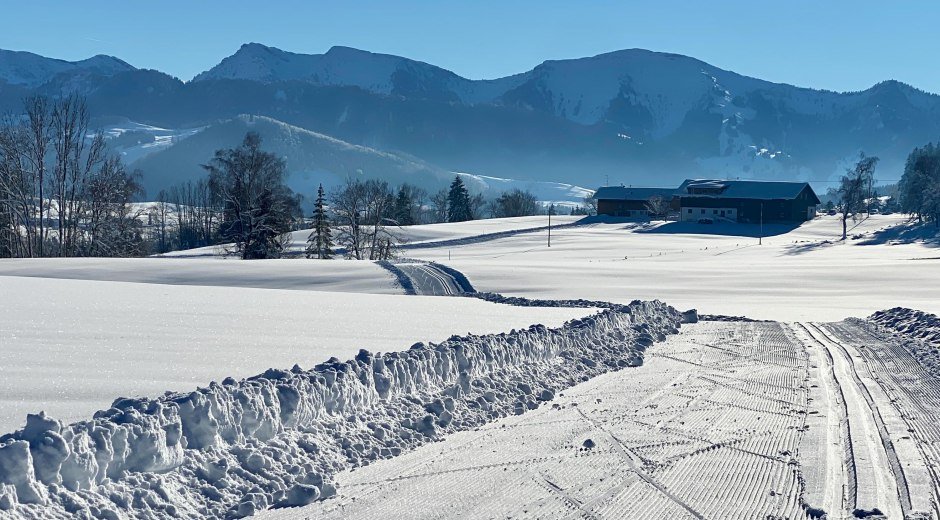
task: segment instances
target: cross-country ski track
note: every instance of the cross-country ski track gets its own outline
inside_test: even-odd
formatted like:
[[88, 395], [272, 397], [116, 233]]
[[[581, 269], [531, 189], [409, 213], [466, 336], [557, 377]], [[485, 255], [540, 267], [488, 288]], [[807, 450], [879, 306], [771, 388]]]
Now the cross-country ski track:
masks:
[[706, 322], [684, 327], [681, 333], [649, 348], [643, 366], [602, 375], [563, 392], [548, 406], [456, 435], [393, 459], [338, 475], [338, 497], [300, 509], [267, 512], [265, 518], [373, 518], [380, 514], [412, 518], [823, 518], [937, 518], [937, 412], [926, 413], [921, 396], [938, 392], [937, 380], [922, 372], [894, 337], [872, 331], [866, 323], [849, 321], [836, 323]]

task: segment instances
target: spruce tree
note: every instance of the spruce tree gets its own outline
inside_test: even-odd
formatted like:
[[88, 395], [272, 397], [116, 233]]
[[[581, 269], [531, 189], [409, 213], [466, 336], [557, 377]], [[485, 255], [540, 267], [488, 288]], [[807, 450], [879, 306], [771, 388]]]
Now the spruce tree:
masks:
[[329, 220], [326, 213], [324, 200], [325, 196], [324, 190], [322, 184], [320, 184], [318, 190], [313, 216], [314, 226], [313, 230], [307, 239], [306, 258], [330, 259], [333, 255], [332, 244], [332, 237]]
[[450, 187], [448, 194], [448, 222], [460, 222], [472, 220], [471, 205], [470, 196], [468, 191], [460, 177], [456, 176]]
[[413, 202], [408, 185], [403, 184], [399, 189], [394, 206], [394, 214], [399, 226], [403, 226], [415, 224], [412, 210]]

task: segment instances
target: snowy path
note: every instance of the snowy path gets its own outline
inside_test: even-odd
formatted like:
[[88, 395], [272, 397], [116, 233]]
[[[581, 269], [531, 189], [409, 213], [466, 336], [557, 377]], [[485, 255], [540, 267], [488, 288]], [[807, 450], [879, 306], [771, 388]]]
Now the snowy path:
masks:
[[[844, 481], [827, 482], [827, 489], [844, 489], [841, 507], [837, 509], [847, 517], [856, 511], [864, 513], [879, 511], [891, 518], [903, 518], [910, 510], [910, 500], [905, 478], [892, 443], [881, 415], [879, 404], [891, 406], [888, 402], [876, 403], [869, 388], [858, 373], [867, 369], [858, 367], [856, 362], [863, 365], [864, 361], [853, 347], [837, 340], [826, 329], [826, 325], [812, 324], [801, 324], [810, 338], [809, 344], [825, 350], [824, 358], [829, 365], [824, 369], [830, 373], [833, 385], [844, 403], [844, 408], [838, 408], [840, 428], [844, 428], [845, 436], [841, 432], [839, 446], [845, 458], [847, 469], [843, 475]], [[839, 462], [829, 459], [834, 465]], [[846, 436], [849, 442], [843, 444]], [[826, 510], [835, 512], [835, 508]]]
[[465, 292], [458, 281], [450, 274], [433, 265], [425, 263], [397, 263], [393, 266], [411, 280], [414, 292], [419, 295], [453, 295]]
[[[940, 380], [926, 372], [905, 346], [911, 339], [884, 332], [864, 322], [826, 324], [826, 333], [850, 354], [860, 379], [868, 390], [877, 408], [876, 418], [883, 424], [882, 437], [887, 433], [887, 442], [882, 442], [888, 454], [896, 453], [896, 462], [891, 460], [891, 469], [898, 481], [901, 502], [908, 517], [940, 518], [940, 405]], [[905, 491], [910, 500], [905, 502]]]
[[600, 376], [558, 395], [551, 406], [491, 423], [475, 431], [459, 433], [405, 455], [338, 475], [339, 496], [301, 509], [264, 512], [262, 519], [409, 517], [414, 518], [814, 518], [853, 518], [878, 511], [887, 518], [939, 518], [937, 469], [940, 452], [940, 382], [922, 372], [896, 340], [849, 322], [832, 324], [726, 323], [711, 322], [683, 327], [682, 333], [650, 348], [643, 366]]

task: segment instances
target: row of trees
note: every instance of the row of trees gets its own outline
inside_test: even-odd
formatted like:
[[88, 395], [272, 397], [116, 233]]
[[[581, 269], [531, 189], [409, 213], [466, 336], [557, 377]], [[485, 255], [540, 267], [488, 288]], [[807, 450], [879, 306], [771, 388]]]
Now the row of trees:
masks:
[[[405, 184], [394, 190], [386, 182], [374, 179], [368, 180], [350, 179], [327, 197], [321, 184], [318, 190], [312, 218], [312, 230], [307, 239], [306, 258], [328, 259], [334, 256], [334, 243], [343, 248], [347, 257], [357, 259], [386, 260], [392, 257], [397, 246], [402, 243], [401, 226], [427, 222], [428, 213], [439, 221], [460, 222], [476, 219], [483, 205], [481, 196], [471, 196], [461, 178], [456, 176], [449, 189], [431, 197], [432, 206], [428, 209], [426, 192], [419, 188]], [[529, 192], [516, 189], [502, 194], [488, 205], [492, 214], [499, 217], [511, 217], [539, 214], [540, 208], [537, 199]]]
[[156, 252], [163, 253], [174, 250], [188, 249], [215, 244], [218, 238], [217, 229], [221, 213], [221, 205], [216, 192], [212, 190], [207, 179], [200, 179], [194, 182], [190, 180], [159, 192], [154, 203], [147, 210], [147, 225], [151, 231], [150, 236]]
[[7, 116], [0, 124], [0, 257], [136, 256], [140, 254], [143, 242], [139, 209], [131, 202], [142, 192], [138, 172], [128, 172], [119, 157], [108, 153], [103, 136], [99, 132], [90, 137], [89, 114], [84, 98], [72, 96], [53, 101], [39, 95], [24, 100], [23, 115]]
[[[899, 210], [912, 216], [920, 222], [931, 222], [940, 228], [940, 146], [929, 142], [926, 146], [915, 148], [908, 156], [902, 176], [898, 185]], [[857, 219], [859, 215], [871, 212], [873, 206], [881, 206], [876, 200], [876, 193], [873, 187], [875, 168], [878, 162], [878, 157], [867, 157], [863, 154], [854, 167], [841, 177], [838, 188], [831, 193], [838, 202], [835, 207], [840, 214], [843, 226], [842, 238], [846, 239], [848, 218]], [[887, 209], [894, 211], [895, 202], [891, 201]]]

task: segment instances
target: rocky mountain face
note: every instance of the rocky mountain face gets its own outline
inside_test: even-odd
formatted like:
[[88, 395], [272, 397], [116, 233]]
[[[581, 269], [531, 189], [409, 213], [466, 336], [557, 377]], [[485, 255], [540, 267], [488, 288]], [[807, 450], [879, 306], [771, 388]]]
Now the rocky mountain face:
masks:
[[[164, 128], [208, 128], [228, 124], [243, 115], [264, 116], [282, 124], [421, 163], [434, 172], [458, 171], [516, 179], [564, 182], [591, 187], [605, 182], [641, 185], [674, 184], [685, 177], [706, 176], [823, 181], [837, 176], [860, 152], [881, 157], [878, 176], [895, 179], [909, 150], [940, 136], [940, 97], [890, 80], [862, 92], [838, 93], [777, 84], [729, 72], [690, 57], [633, 49], [580, 59], [549, 61], [521, 74], [492, 80], [470, 80], [436, 66], [404, 58], [337, 46], [320, 55], [295, 54], [252, 42], [187, 83], [153, 70], [139, 70], [115, 58], [99, 56], [79, 62], [63, 62], [25, 53], [0, 52], [0, 108], [15, 110], [21, 97], [34, 92], [55, 95], [74, 89], [87, 95], [93, 112], [105, 121], [128, 120]], [[317, 159], [323, 148], [296, 152], [306, 157], [302, 172], [324, 171], [337, 181], [353, 170], [368, 176], [400, 175], [395, 166], [380, 166], [352, 153], [341, 160]], [[161, 186], [160, 154], [171, 154], [176, 144], [147, 155], [144, 171], [148, 186]], [[210, 158], [212, 149], [187, 151], [186, 156]], [[260, 125], [270, 132], [283, 133], [284, 125]]]

